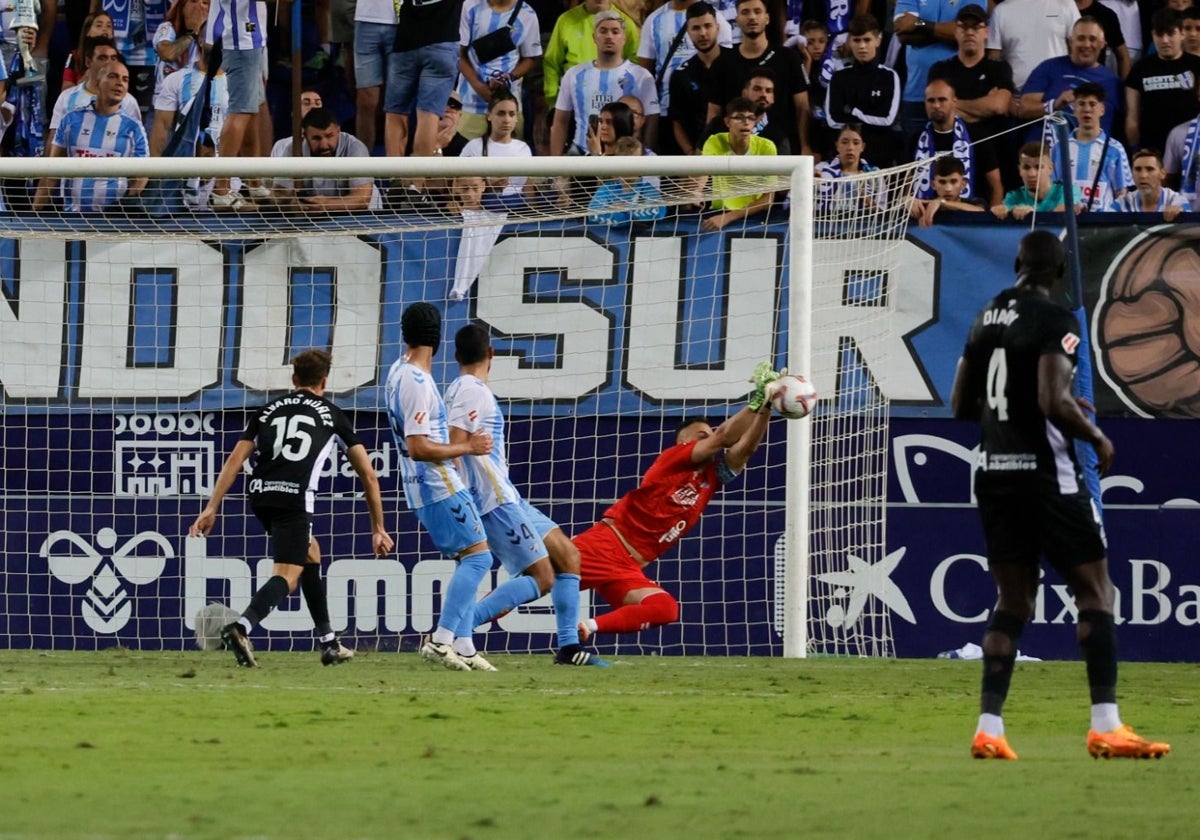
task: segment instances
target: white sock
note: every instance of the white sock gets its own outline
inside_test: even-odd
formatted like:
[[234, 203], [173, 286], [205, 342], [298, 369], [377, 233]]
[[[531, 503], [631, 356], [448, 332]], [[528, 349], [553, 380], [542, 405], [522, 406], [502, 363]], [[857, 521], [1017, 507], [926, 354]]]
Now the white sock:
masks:
[[982, 713], [979, 717], [976, 733], [982, 732], [993, 737], [999, 737], [1005, 734], [1003, 721], [1001, 716], [986, 713]]
[[598, 632], [598, 628], [596, 620], [591, 618], [584, 620], [584, 624], [588, 629], [593, 634]]
[[330, 633], [323, 635], [319, 637], [319, 642], [323, 644], [327, 644], [333, 642], [336, 637], [335, 633], [331, 632]]
[[241, 625], [247, 635], [249, 635], [253, 631], [253, 627], [250, 621], [244, 617], [239, 618], [237, 623]]
[[456, 653], [467, 657], [474, 656], [477, 652], [472, 638], [468, 637], [456, 637], [453, 642], [453, 647]]
[[454, 640], [455, 636], [453, 631], [438, 627], [433, 633], [431, 638], [433, 642], [440, 644], [451, 644]]
[[1118, 710], [1118, 705], [1114, 703], [1098, 703], [1091, 706], [1091, 729], [1097, 732], [1109, 732], [1120, 727], [1121, 723]]

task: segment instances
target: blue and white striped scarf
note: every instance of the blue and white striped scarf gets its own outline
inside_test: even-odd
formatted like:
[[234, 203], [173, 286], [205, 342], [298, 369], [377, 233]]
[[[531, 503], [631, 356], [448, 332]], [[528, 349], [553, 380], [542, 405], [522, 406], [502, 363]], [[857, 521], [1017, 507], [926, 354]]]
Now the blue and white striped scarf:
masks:
[[1181, 162], [1181, 172], [1180, 191], [1186, 195], [1193, 198], [1197, 196], [1197, 184], [1200, 167], [1200, 157], [1197, 153], [1200, 149], [1200, 116], [1189, 121]]
[[[964, 164], [966, 185], [963, 192], [963, 199], [969, 199], [975, 197], [975, 185], [973, 179], [973, 158], [974, 154], [967, 125], [960, 117], [955, 117], [954, 121], [951, 153]], [[930, 122], [918, 139], [915, 160], [928, 160], [938, 153], [935, 147], [935, 130]], [[935, 197], [933, 182], [932, 165], [922, 168], [915, 189], [917, 198], [928, 199]]]

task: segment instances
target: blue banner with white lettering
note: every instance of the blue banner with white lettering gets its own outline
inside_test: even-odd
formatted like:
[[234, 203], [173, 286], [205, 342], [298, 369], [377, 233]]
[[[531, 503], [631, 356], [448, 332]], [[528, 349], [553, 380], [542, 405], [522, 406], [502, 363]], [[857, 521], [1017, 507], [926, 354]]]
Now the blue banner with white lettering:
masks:
[[[380, 412], [382, 378], [399, 351], [399, 312], [415, 299], [440, 301], [447, 336], [472, 319], [492, 325], [516, 442], [512, 456], [534, 501], [572, 528], [590, 522], [628, 486], [598, 482], [595, 497], [565, 499], [555, 486], [554, 462], [570, 459], [601, 472], [636, 437], [642, 470], [667, 439], [674, 419], [690, 409], [655, 371], [700, 371], [721, 365], [743, 342], [755, 342], [782, 357], [787, 320], [748, 327], [732, 315], [750, 300], [759, 311], [787, 311], [785, 227], [707, 234], [674, 223], [616, 234], [567, 223], [506, 231], [492, 251], [488, 284], [460, 302], [448, 302], [459, 245], [456, 231], [267, 241], [0, 239], [0, 492], [4, 501], [0, 542], [0, 647], [179, 647], [188, 639], [206, 602], [243, 603], [268, 569], [265, 537], [238, 497], [228, 499], [222, 518], [230, 527], [208, 542], [182, 538], [251, 408], [286, 387], [290, 355], [309, 346], [330, 346], [336, 358], [334, 398], [352, 411], [385, 489], [388, 521], [409, 534], [416, 527], [396, 497], [396, 454]], [[1194, 295], [1200, 226], [1082, 225], [1086, 328], [1093, 342], [1099, 419], [1117, 445], [1116, 469], [1102, 484], [1112, 575], [1119, 591], [1120, 646], [1123, 658], [1197, 661], [1200, 587], [1190, 535], [1200, 531], [1199, 463], [1190, 422], [1200, 408], [1200, 359], [1195, 334], [1200, 298]], [[887, 544], [868, 586], [888, 611], [899, 656], [931, 656], [981, 638], [994, 596], [969, 487], [977, 430], [949, 419], [948, 390], [968, 326], [984, 302], [1012, 281], [1012, 263], [1022, 227], [962, 225], [912, 231], [887, 290], [895, 296], [897, 337], [884, 366], [868, 369], [893, 406]], [[750, 530], [728, 526], [737, 512], [716, 507], [654, 572], [684, 605], [681, 622], [637, 639], [646, 649], [674, 653], [779, 654], [775, 552], [783, 527], [782, 499], [761, 471], [748, 470], [738, 499], [766, 510]], [[392, 560], [371, 559], [362, 504], [347, 463], [329, 464], [332, 493], [319, 504], [315, 533], [325, 541], [333, 625], [360, 643], [393, 650], [431, 629], [441, 588], [453, 569], [422, 537], [409, 537]], [[1047, 573], [1023, 651], [1044, 658], [1075, 657], [1070, 599], [1060, 580]], [[295, 598], [265, 624], [271, 647], [311, 646], [308, 612]], [[516, 645], [547, 649], [554, 620], [540, 607], [499, 621]], [[677, 351], [673, 359], [642, 358], [645, 330], [661, 330], [663, 311], [675, 317]], [[666, 271], [670, 295], [647, 298], [644, 285]], [[817, 242], [819, 262], [835, 265], [838, 242]], [[434, 372], [449, 382], [454, 361], [443, 351]], [[858, 594], [858, 582], [842, 589], [839, 615]], [[762, 461], [783, 464], [781, 435]], [[570, 439], [557, 439], [554, 421], [576, 424]], [[735, 325], [719, 335], [695, 332], [714, 322]], [[853, 347], [856, 326], [848, 321], [843, 343]]]

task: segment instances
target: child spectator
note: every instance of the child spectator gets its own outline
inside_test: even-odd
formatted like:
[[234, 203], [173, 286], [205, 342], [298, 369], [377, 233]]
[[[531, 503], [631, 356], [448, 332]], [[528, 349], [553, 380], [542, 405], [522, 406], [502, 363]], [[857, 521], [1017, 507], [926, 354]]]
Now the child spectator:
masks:
[[1180, 213], [1193, 211], [1190, 202], [1181, 194], [1163, 186], [1165, 173], [1158, 153], [1155, 149], [1143, 148], [1134, 153], [1132, 168], [1134, 184], [1136, 188], [1118, 199], [1113, 209], [1118, 211], [1131, 212], [1162, 213], [1164, 220], [1170, 222], [1175, 220]]
[[936, 159], [932, 166], [932, 180], [934, 196], [928, 199], [913, 198], [909, 200], [910, 215], [916, 219], [921, 227], [931, 226], [937, 213], [942, 210], [973, 212], [983, 212], [984, 208], [978, 199], [965, 197], [963, 193], [966, 188], [966, 173], [962, 161], [952, 156], [943, 156]]
[[77, 47], [71, 51], [68, 56], [64, 70], [62, 84], [62, 91], [82, 83], [86, 73], [85, 50], [85, 39], [93, 37], [101, 37], [112, 39], [114, 34], [112, 17], [104, 12], [96, 12], [87, 16], [84, 20]]
[[[1023, 183], [1022, 187], [1007, 193], [1002, 203], [992, 207], [991, 211], [999, 220], [1011, 216], [1015, 220], [1023, 220], [1032, 213], [1055, 212], [1064, 212], [1065, 200], [1063, 185], [1052, 181], [1053, 165], [1049, 148], [1035, 142], [1026, 144], [1019, 150], [1019, 172]], [[1080, 197], [1079, 188], [1075, 186], [1072, 205], [1078, 205]]]
[[842, 127], [835, 140], [836, 158], [816, 164], [815, 171], [818, 179], [815, 210], [820, 215], [839, 214], [856, 215], [877, 209], [883, 201], [881, 183], [876, 179], [865, 180], [854, 176], [879, 170], [862, 158], [866, 145], [861, 127], [856, 123], [849, 123]]
[[[634, 222], [646, 222], [664, 218], [666, 209], [661, 192], [644, 179], [635, 176], [616, 179], [603, 182], [590, 201], [588, 222], [594, 224], [628, 225]], [[634, 137], [622, 137], [613, 145], [612, 154], [618, 156], [642, 156], [642, 145]]]
[[897, 126], [902, 88], [898, 73], [880, 63], [879, 51], [882, 41], [881, 29], [877, 20], [869, 14], [855, 16], [850, 23], [847, 42], [853, 59], [850, 65], [834, 73], [829, 83], [826, 99], [826, 121], [832, 129], [839, 130], [851, 120], [860, 121], [862, 137], [877, 165], [886, 167], [895, 164], [904, 145]]
[[[1083, 83], [1074, 89], [1074, 109], [1078, 125], [1069, 137], [1069, 156], [1072, 168], [1072, 181], [1083, 197], [1083, 211], [1111, 211], [1113, 201], [1126, 193], [1133, 182], [1125, 149], [1120, 142], [1109, 137], [1099, 126], [1105, 111], [1105, 91], [1103, 86], [1093, 83]], [[1053, 179], [1062, 181], [1059, 155], [1055, 154]]]
[[[754, 103], [743, 97], [735, 97], [725, 107], [727, 131], [711, 135], [703, 147], [703, 155], [777, 155], [776, 147], [771, 141], [753, 134], [753, 130], [759, 116]], [[725, 177], [713, 177], [713, 191], [718, 197], [710, 203], [714, 214], [706, 217], [701, 224], [703, 230], [719, 230], [731, 223], [768, 211], [774, 199], [774, 193], [770, 191], [747, 195], [729, 195], [731, 191], [748, 180]]]
[[[481, 137], [470, 140], [462, 149], [459, 157], [532, 157], [532, 150], [524, 141], [514, 136], [519, 120], [518, 99], [508, 88], [494, 93], [486, 113], [486, 133]], [[529, 180], [524, 176], [505, 176], [488, 180], [489, 188], [505, 194], [520, 193]]]

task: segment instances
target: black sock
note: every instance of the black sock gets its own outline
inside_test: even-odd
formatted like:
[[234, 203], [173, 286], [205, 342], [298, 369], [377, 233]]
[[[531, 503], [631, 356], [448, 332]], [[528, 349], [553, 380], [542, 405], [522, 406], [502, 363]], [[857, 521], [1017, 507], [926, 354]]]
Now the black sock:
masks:
[[331, 628], [326, 591], [321, 574], [320, 564], [305, 564], [300, 579], [300, 587], [308, 609], [314, 623], [316, 634], [318, 638], [329, 635], [333, 632]]
[[269, 614], [289, 593], [289, 586], [287, 580], [281, 576], [275, 575], [270, 578], [254, 595], [249, 605], [242, 615], [251, 622], [252, 626], [257, 627]]
[[1085, 661], [1092, 704], [1116, 702], [1117, 659], [1114, 616], [1110, 613], [1097, 610], [1081, 610], [1078, 617], [1080, 637], [1079, 644]]
[[[1001, 716], [1010, 686], [1016, 657], [1017, 643], [1023, 630], [1024, 622], [1012, 614], [1002, 611], [995, 611], [992, 617], [984, 640], [983, 669], [981, 688], [981, 713]], [[1004, 650], [998, 652], [993, 651], [997, 644]]]

